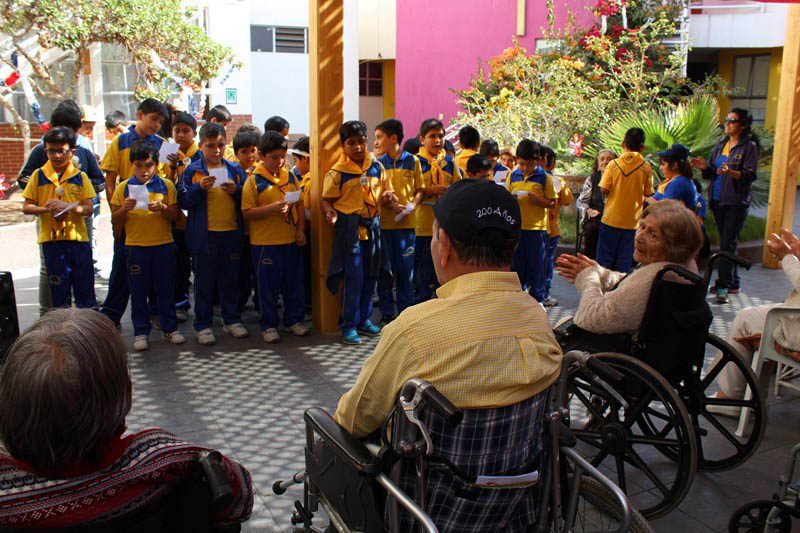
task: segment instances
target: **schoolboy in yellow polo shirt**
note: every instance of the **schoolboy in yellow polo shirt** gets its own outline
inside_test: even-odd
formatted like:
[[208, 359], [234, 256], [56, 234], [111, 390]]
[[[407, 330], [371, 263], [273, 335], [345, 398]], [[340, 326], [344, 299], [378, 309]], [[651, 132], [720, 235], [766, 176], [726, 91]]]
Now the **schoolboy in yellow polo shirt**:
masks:
[[545, 281], [546, 252], [548, 239], [547, 210], [554, 207], [556, 195], [552, 179], [539, 164], [541, 155], [539, 143], [524, 138], [517, 146], [516, 153], [518, 168], [509, 175], [506, 182], [508, 189], [518, 200], [522, 217], [522, 232], [519, 244], [514, 254], [511, 270], [518, 274], [523, 289], [527, 291], [539, 302], [543, 302], [546, 296]]
[[74, 167], [72, 159], [77, 143], [77, 135], [72, 129], [64, 127], [54, 127], [44, 134], [43, 142], [48, 161], [45, 165], [33, 172], [24, 190], [23, 213], [38, 216], [38, 243], [42, 244], [42, 248], [53, 308], [68, 307], [72, 295], [78, 308], [96, 307], [92, 253], [86, 226], [86, 217], [91, 216], [93, 211], [92, 200], [96, 193], [86, 174]]
[[[422, 198], [422, 172], [419, 160], [411, 154], [402, 150], [401, 145], [404, 135], [402, 122], [391, 117], [377, 125], [375, 131], [375, 149], [384, 154], [378, 159], [385, 169], [387, 177], [398, 199], [397, 209], [383, 209], [381, 213], [381, 229], [382, 243], [388, 252], [393, 278], [381, 277], [378, 281], [378, 292], [383, 325], [388, 323], [414, 303], [413, 274], [416, 237], [415, 229], [416, 208]], [[396, 309], [393, 290], [396, 283]]]
[[496, 182], [504, 182], [511, 170], [511, 169], [500, 162], [500, 149], [498, 143], [492, 139], [485, 139], [481, 142], [479, 154], [487, 158], [492, 166], [492, 174], [491, 178]]
[[555, 169], [556, 161], [556, 154], [554, 150], [545, 146], [542, 150], [543, 167], [552, 180], [556, 194], [556, 201], [554, 207], [548, 210], [548, 241], [546, 255], [545, 290], [547, 295], [541, 305], [551, 307], [558, 305], [558, 300], [552, 297], [550, 293], [557, 250], [560, 239], [560, 211], [562, 206], [568, 206], [575, 201], [573, 194], [562, 178], [552, 174]]
[[152, 325], [149, 319], [148, 306], [148, 296], [154, 287], [156, 296], [160, 322], [164, 337], [174, 344], [186, 342], [183, 335], [177, 331], [177, 321], [174, 303], [175, 260], [172, 231], [172, 223], [178, 216], [176, 189], [172, 182], [157, 175], [159, 148], [145, 141], [137, 141], [130, 148], [129, 155], [133, 168], [133, 177], [123, 181], [117, 187], [111, 200], [112, 220], [117, 225], [125, 227], [125, 248], [131, 297], [131, 316], [134, 328], [134, 349], [138, 351], [149, 349], [148, 338]]
[[417, 303], [431, 299], [435, 289], [439, 286], [430, 252], [432, 226], [434, 219], [433, 206], [450, 184], [461, 179], [462, 175], [453, 158], [444, 151], [444, 140], [445, 130], [442, 122], [436, 119], [427, 119], [421, 123], [418, 137], [422, 144], [417, 155], [420, 162], [423, 175], [422, 180], [423, 203], [418, 206], [416, 216], [416, 238], [414, 272], [415, 286], [415, 302]]
[[[250, 124], [241, 126], [232, 141], [235, 159], [245, 172], [247, 178], [252, 175], [258, 161], [258, 146], [261, 135], [259, 129]], [[250, 229], [248, 220], [243, 219], [243, 239], [241, 253], [239, 279], [239, 297], [240, 307], [243, 311], [248, 300], [252, 297], [255, 309], [258, 310], [258, 298], [250, 254], [250, 243], [249, 239]], [[215, 301], [216, 306], [219, 301]]]
[[[140, 103], [137, 109], [137, 119], [136, 124], [123, 133], [113, 139], [106, 152], [100, 166], [106, 173], [106, 193], [109, 205], [118, 182], [129, 179], [133, 174], [130, 159], [130, 149], [135, 141], [144, 140], [160, 148], [164, 139], [157, 135], [169, 114], [165, 105], [156, 99], [148, 98]], [[130, 293], [128, 285], [127, 263], [125, 259], [124, 242], [124, 227], [114, 226], [114, 243], [112, 264], [108, 287], [108, 292], [101, 310], [105, 314], [118, 326], [127, 306]]]
[[343, 281], [341, 328], [343, 342], [347, 344], [361, 344], [360, 335], [378, 336], [381, 328], [371, 322], [372, 306], [372, 297], [379, 275], [390, 275], [390, 267], [386, 250], [382, 248], [379, 216], [381, 203], [392, 208], [398, 203], [383, 167], [367, 150], [366, 125], [360, 121], [348, 121], [341, 126], [339, 132], [342, 150], [338, 160], [324, 178], [321, 207], [327, 223], [334, 226], [333, 252], [326, 279], [326, 285], [334, 295], [338, 292], [340, 281]]
[[187, 167], [180, 180], [178, 201], [180, 208], [187, 211], [186, 244], [192, 256], [195, 278], [195, 328], [198, 344], [211, 345], [217, 342], [212, 330], [214, 292], [218, 293], [224, 324], [223, 330], [237, 338], [246, 337], [248, 333], [242, 324], [239, 294], [239, 277], [243, 226], [240, 207], [241, 189], [246, 177], [245, 171], [238, 165], [222, 158], [226, 142], [225, 129], [219, 124], [208, 122], [201, 127], [199, 133], [199, 144], [203, 157]]
[[[181, 175], [190, 164], [198, 160], [202, 155], [195, 140], [197, 129], [196, 119], [190, 114], [183, 112], [178, 112], [173, 119], [172, 128], [172, 140], [179, 145], [178, 153], [168, 155], [169, 163], [165, 168], [165, 175], [177, 188], [177, 183]], [[179, 322], [187, 321], [190, 307], [189, 294], [191, 271], [191, 255], [188, 250], [185, 237], [186, 217], [184, 213], [179, 210], [178, 217], [174, 223], [172, 232], [175, 245], [176, 265], [175, 299], [176, 315]]]
[[299, 192], [300, 184], [291, 173], [284, 168], [288, 146], [286, 139], [277, 132], [271, 131], [261, 136], [258, 147], [260, 161], [245, 182], [242, 193], [242, 210], [245, 220], [249, 221], [252, 264], [258, 296], [262, 337], [266, 343], [274, 343], [280, 340], [278, 329], [280, 322], [277, 308], [278, 298], [282, 296], [284, 325], [294, 334], [299, 336], [308, 335], [308, 328], [302, 323], [304, 315], [304, 264], [302, 247], [306, 245], [304, 209], [300, 201], [289, 202], [285, 194]]
[[459, 130], [458, 135], [461, 150], [456, 157], [456, 163], [462, 172], [463, 173], [467, 173], [467, 163], [470, 157], [477, 155], [480, 145], [480, 134], [477, 129], [472, 126], [464, 126]]
[[633, 259], [635, 234], [643, 208], [644, 197], [654, 195], [652, 168], [642, 155], [645, 141], [645, 132], [639, 128], [630, 128], [626, 133], [622, 145], [624, 154], [607, 165], [599, 184], [603, 194], [607, 197], [598, 235], [597, 261], [601, 266], [616, 271], [626, 273], [631, 270]]
[[[293, 156], [294, 164], [290, 172], [294, 175], [295, 180], [300, 183], [302, 212], [305, 220], [306, 243], [311, 243], [310, 231], [311, 181], [310, 141], [308, 136], [300, 136], [288, 152]], [[306, 311], [310, 313], [312, 298], [311, 269], [311, 253], [310, 244], [302, 248], [304, 255], [305, 274], [304, 278]]]

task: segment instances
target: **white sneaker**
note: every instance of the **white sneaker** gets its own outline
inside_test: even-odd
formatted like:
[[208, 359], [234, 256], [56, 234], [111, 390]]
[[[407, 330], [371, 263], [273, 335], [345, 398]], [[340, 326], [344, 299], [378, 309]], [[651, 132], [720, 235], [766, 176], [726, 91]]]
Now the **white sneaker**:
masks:
[[188, 320], [188, 313], [186, 310], [182, 309], [177, 309], [176, 312], [176, 317], [179, 323], [180, 322], [184, 322]]
[[216, 339], [211, 329], [207, 328], [197, 332], [197, 342], [201, 345], [207, 346], [216, 344]]
[[246, 338], [249, 334], [245, 327], [240, 323], [236, 323], [229, 325], [224, 325], [222, 330], [231, 335], [235, 338]]
[[299, 322], [294, 324], [288, 328], [294, 335], [299, 336], [304, 336], [308, 335], [310, 331], [308, 327], [307, 327], [302, 323]]
[[270, 328], [263, 332], [262, 331], [262, 336], [263, 340], [267, 343], [276, 343], [280, 341], [280, 336], [276, 328]]
[[143, 351], [149, 349], [149, 345], [148, 336], [144, 335], [134, 336], [133, 349], [136, 351]]
[[165, 332], [161, 335], [172, 344], [176, 345], [185, 343], [185, 338], [183, 334], [176, 330], [172, 332], [168, 333]]

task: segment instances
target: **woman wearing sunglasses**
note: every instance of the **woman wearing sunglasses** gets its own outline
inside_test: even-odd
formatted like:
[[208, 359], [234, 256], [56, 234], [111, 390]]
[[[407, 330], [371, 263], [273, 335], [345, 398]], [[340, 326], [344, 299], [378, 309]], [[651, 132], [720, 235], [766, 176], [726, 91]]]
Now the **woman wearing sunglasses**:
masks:
[[[709, 206], [714, 216], [719, 233], [721, 250], [736, 253], [740, 233], [747, 215], [752, 196], [752, 184], [756, 180], [760, 146], [758, 139], [751, 131], [752, 117], [748, 111], [740, 108], [734, 108], [727, 114], [724, 124], [724, 138], [712, 149], [709, 159], [691, 158], [692, 166], [701, 170], [704, 178], [711, 181], [708, 188]], [[722, 304], [728, 302], [728, 295], [738, 293], [740, 289], [740, 281], [736, 265], [723, 259], [719, 264], [718, 277], [712, 290], [716, 292], [716, 302]]]

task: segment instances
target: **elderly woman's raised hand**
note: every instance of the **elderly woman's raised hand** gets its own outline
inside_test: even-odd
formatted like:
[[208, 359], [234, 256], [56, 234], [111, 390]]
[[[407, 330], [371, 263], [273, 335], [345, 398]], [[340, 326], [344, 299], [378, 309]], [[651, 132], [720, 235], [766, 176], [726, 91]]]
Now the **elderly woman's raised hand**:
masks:
[[792, 233], [787, 228], [783, 228], [779, 234], [775, 233], [771, 234], [767, 240], [766, 245], [771, 254], [781, 261], [786, 256], [791, 254], [800, 257], [800, 239]]
[[575, 279], [581, 272], [587, 268], [590, 268], [596, 265], [595, 261], [582, 254], [575, 255], [567, 254], [563, 254], [556, 259], [556, 271], [570, 283], [574, 283]]

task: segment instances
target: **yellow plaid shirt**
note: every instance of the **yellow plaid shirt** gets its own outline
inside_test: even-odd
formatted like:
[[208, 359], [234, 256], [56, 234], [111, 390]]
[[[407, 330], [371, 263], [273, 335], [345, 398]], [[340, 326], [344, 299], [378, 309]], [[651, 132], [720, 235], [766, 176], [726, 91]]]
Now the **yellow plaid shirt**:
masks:
[[542, 391], [555, 381], [559, 373], [562, 353], [556, 341], [543, 308], [521, 288], [517, 273], [493, 271], [464, 274], [437, 289], [438, 298], [410, 307], [384, 329], [375, 351], [365, 362], [354, 386], [340, 399], [334, 419], [358, 438], [377, 430], [393, 404], [401, 386], [410, 378], [418, 377], [429, 381], [459, 408], [469, 409], [501, 407], [518, 403]]

